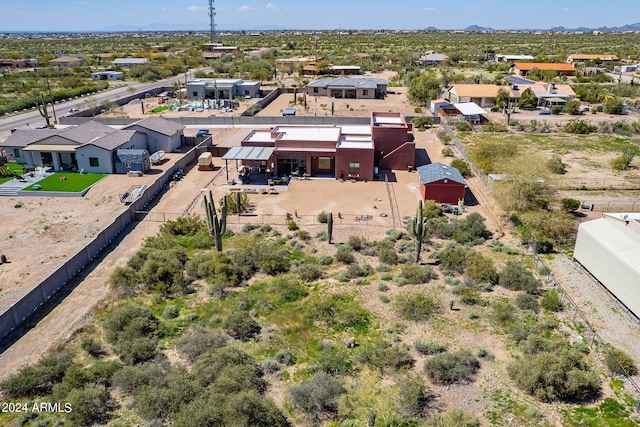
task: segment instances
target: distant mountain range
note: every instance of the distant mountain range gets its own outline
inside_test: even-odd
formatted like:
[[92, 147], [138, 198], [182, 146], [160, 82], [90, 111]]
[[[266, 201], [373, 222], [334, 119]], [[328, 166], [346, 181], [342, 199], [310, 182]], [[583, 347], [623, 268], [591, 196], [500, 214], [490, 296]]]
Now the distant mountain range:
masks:
[[[594, 31], [611, 32], [640, 31], [640, 22], [633, 24], [628, 24], [623, 26], [615, 27], [602, 27], [596, 28], [580, 27], [572, 29], [563, 27], [564, 26], [553, 27], [547, 30], [558, 32], [590, 32]], [[484, 27], [477, 25], [472, 25], [465, 28], [465, 31], [497, 31], [490, 27]], [[519, 30], [539, 31], [548, 29], [537, 29], [534, 28], [530, 29], [521, 29]], [[433, 30], [433, 27], [430, 27], [426, 30]]]
[[[117, 25], [101, 28], [96, 31], [103, 32], [124, 32], [147, 31], [209, 31], [210, 29], [209, 24], [199, 24], [195, 23], [189, 24], [180, 24], [154, 23], [145, 26]], [[282, 27], [280, 26], [262, 25], [258, 26], [254, 25], [245, 25], [240, 24], [236, 25], [219, 25], [221, 26], [216, 25], [216, 31], [235, 31], [239, 30], [258, 31], [291, 30], [291, 28]]]

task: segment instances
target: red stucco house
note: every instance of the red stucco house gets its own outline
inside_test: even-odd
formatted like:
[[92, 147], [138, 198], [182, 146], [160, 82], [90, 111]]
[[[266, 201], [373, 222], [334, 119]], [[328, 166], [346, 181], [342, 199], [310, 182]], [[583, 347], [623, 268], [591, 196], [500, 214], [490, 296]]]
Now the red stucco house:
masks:
[[465, 180], [457, 169], [440, 163], [433, 163], [428, 165], [420, 166], [416, 169], [419, 175], [420, 192], [423, 200], [432, 200], [438, 203], [444, 203], [457, 204], [460, 200], [464, 200], [465, 189], [467, 184]]

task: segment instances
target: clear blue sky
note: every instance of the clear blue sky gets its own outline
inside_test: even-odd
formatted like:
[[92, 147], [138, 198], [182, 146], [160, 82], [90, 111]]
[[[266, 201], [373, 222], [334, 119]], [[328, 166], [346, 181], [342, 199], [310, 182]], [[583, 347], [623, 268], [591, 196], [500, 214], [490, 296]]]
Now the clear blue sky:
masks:
[[[441, 29], [464, 28], [470, 25], [477, 25], [499, 29], [514, 28], [550, 28], [555, 26], [578, 27], [620, 26], [640, 21], [640, 0], [619, 0], [609, 3], [605, 0], [392, 0], [385, 1], [370, 0], [215, 0], [217, 14], [216, 21], [219, 28], [253, 28], [266, 25], [290, 28], [311, 29], [417, 29], [433, 26]], [[156, 23], [199, 25], [206, 30], [208, 23], [207, 0], [0, 0], [0, 31], [95, 30], [117, 25], [141, 27]]]

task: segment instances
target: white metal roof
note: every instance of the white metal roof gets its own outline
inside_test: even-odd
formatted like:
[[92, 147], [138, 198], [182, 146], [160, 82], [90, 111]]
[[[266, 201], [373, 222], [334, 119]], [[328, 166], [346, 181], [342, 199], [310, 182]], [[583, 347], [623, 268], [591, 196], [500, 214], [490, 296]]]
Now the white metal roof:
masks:
[[274, 148], [270, 147], [256, 147], [245, 146], [241, 147], [234, 147], [230, 148], [226, 154], [221, 159], [228, 160], [244, 160], [265, 161], [269, 159], [274, 152]]
[[454, 107], [464, 116], [479, 115], [484, 115], [488, 113], [474, 102], [469, 102], [467, 103], [453, 103]]

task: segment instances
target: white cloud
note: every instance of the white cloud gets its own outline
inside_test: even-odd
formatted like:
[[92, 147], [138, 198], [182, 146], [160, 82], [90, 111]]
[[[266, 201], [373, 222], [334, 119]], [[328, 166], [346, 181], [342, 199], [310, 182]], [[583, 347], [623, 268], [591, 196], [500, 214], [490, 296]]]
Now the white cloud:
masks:
[[248, 11], [252, 11], [254, 9], [252, 8], [251, 7], [247, 5], [242, 5], [244, 6], [241, 6], [238, 10], [242, 12]]
[[568, 11], [568, 8], [563, 8], [562, 11]]
[[423, 9], [426, 11], [433, 11], [437, 9], [434, 7], [427, 7]]
[[206, 10], [206, 8], [201, 6], [193, 5], [189, 7], [188, 6], [188, 10], [193, 12], [197, 12]]
[[265, 6], [265, 8], [270, 9], [278, 9], [278, 6], [276, 4], [272, 3], [267, 3]]

